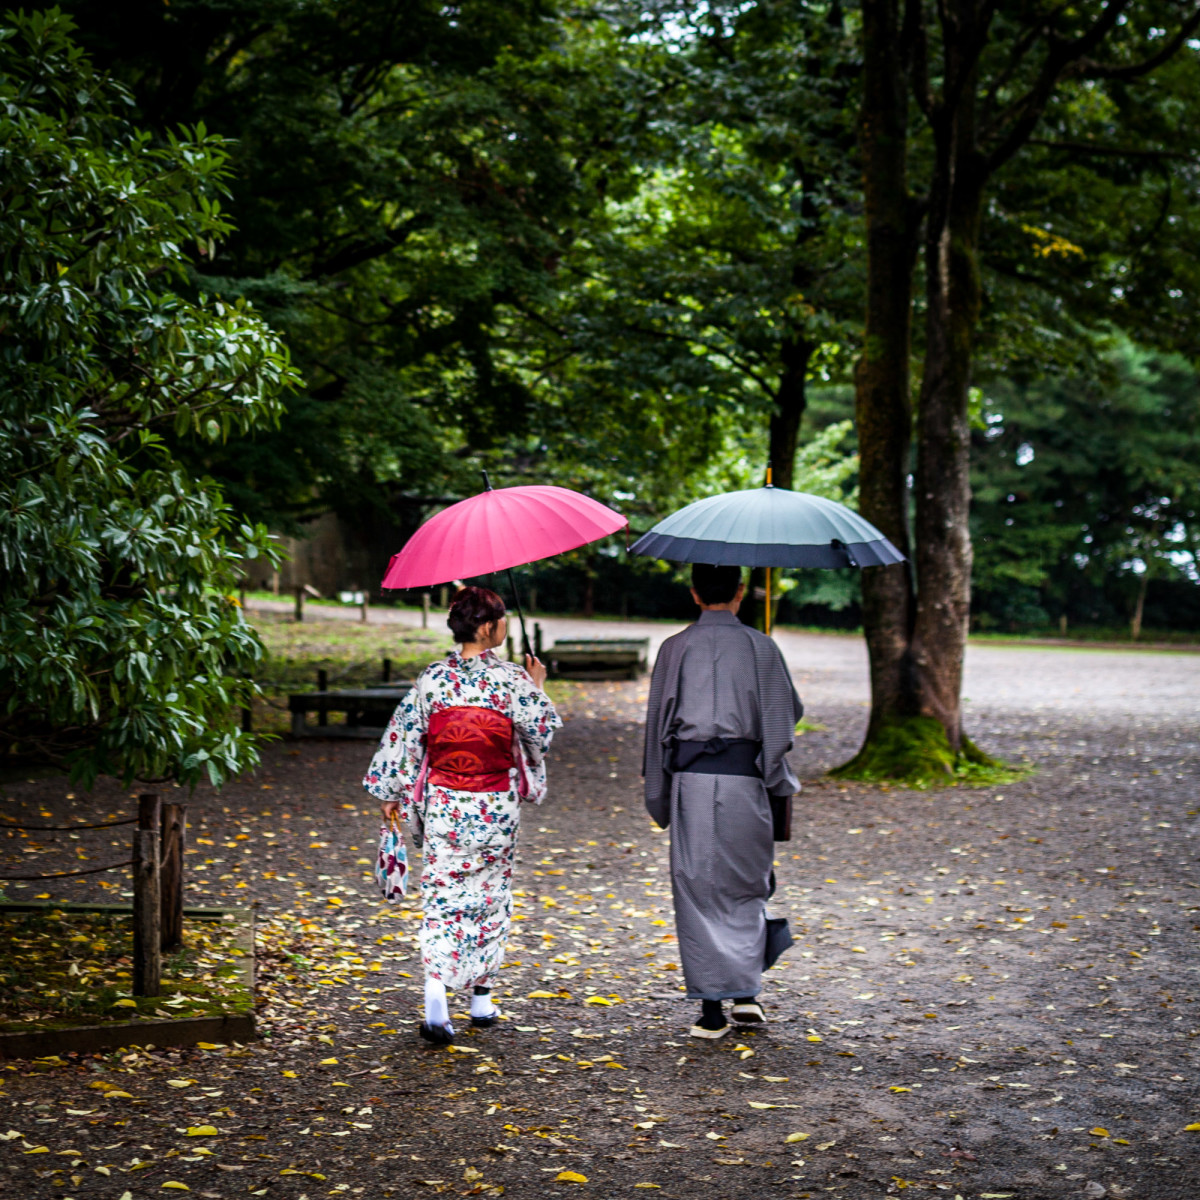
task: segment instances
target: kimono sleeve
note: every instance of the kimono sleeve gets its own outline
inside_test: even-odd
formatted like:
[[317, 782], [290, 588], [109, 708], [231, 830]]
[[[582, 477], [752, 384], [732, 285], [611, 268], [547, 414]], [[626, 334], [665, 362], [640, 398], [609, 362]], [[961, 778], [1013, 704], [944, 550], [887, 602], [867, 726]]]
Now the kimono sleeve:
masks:
[[789, 796], [799, 791], [800, 785], [789, 765], [786, 756], [793, 747], [795, 726], [804, 713], [803, 705], [796, 691], [789, 671], [778, 645], [766, 637], [757, 637], [755, 641], [763, 747], [763, 778], [768, 795], [779, 797]]
[[668, 828], [670, 816], [671, 774], [669, 768], [669, 730], [673, 725], [676, 701], [679, 665], [679, 656], [675, 652], [674, 639], [668, 639], [660, 648], [652, 675], [647, 708], [643, 764], [645, 806], [652, 819], [662, 828]]
[[413, 816], [414, 789], [419, 777], [425, 753], [426, 731], [428, 723], [428, 707], [419, 679], [394, 712], [363, 780], [365, 790], [381, 802], [399, 802], [403, 820], [410, 822]]
[[561, 727], [562, 721], [548, 695], [537, 686], [524, 668], [513, 664], [504, 664], [510, 693], [510, 713], [516, 738], [523, 762], [517, 768], [524, 774], [526, 788], [522, 797], [534, 803], [540, 803], [547, 791], [545, 757], [550, 747], [555, 730]]

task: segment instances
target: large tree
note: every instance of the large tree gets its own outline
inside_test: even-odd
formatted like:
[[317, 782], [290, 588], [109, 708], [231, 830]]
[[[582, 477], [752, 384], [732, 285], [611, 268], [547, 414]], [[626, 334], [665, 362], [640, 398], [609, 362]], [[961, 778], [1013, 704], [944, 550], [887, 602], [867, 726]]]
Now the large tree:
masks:
[[[1153, 82], [1200, 24], [1200, 9], [1169, 2], [1132, 7], [1124, 0], [1067, 7], [1036, 2], [1000, 7], [988, 0], [949, 0], [936, 6], [922, 0], [863, 0], [864, 81], [861, 119], [868, 249], [868, 293], [865, 345], [857, 381], [862, 511], [910, 554], [910, 565], [867, 571], [864, 580], [864, 618], [871, 663], [872, 713], [866, 742], [846, 774], [926, 776], [934, 764], [947, 768], [985, 759], [962, 730], [960, 694], [970, 603], [972, 553], [969, 533], [970, 397], [984, 297], [981, 252], [998, 181], [1042, 130], [1058, 130], [1049, 140], [1069, 143], [1092, 114], [1080, 94], [1111, 98], [1119, 116], [1122, 99]], [[915, 415], [909, 393], [915, 266], [922, 256], [923, 357]], [[1029, 229], [1037, 250], [1060, 247], [1062, 240], [1042, 223]], [[1174, 146], [1134, 147], [1168, 157]], [[1126, 147], [1092, 143], [1092, 155]]]

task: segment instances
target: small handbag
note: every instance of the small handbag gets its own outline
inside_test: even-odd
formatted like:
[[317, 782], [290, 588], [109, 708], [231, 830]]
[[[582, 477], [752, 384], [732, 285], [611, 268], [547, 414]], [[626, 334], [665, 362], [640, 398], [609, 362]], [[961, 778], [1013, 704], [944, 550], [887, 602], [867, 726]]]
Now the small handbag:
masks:
[[386, 824], [381, 827], [378, 851], [374, 872], [376, 880], [384, 899], [388, 901], [406, 896], [406, 883], [408, 872], [407, 856], [403, 833], [394, 825]]
[[789, 795], [785, 797], [769, 796], [773, 827], [773, 840], [777, 842], [791, 841], [791, 834], [793, 803], [793, 797]]

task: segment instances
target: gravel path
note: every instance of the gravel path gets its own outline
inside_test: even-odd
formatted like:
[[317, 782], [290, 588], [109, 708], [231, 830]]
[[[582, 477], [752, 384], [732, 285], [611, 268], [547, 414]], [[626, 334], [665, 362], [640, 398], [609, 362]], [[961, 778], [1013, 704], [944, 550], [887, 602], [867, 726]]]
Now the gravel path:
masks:
[[[420, 968], [412, 949], [413, 909], [382, 909], [364, 873], [375, 825], [357, 783], [369, 746], [312, 742], [275, 745], [258, 775], [192, 798], [188, 897], [204, 905], [258, 902], [264, 949], [264, 1040], [250, 1046], [95, 1058], [0, 1071], [5, 1127], [19, 1132], [0, 1152], [0, 1196], [142, 1199], [176, 1182], [205, 1197], [456, 1194], [620, 1198], [641, 1187], [690, 1200], [752, 1196], [872, 1198], [922, 1191], [951, 1198], [1195, 1200], [1200, 1185], [1200, 1087], [1197, 1080], [1200, 896], [1197, 856], [1200, 660], [1188, 655], [972, 647], [967, 684], [971, 730], [988, 749], [1037, 769], [1008, 788], [922, 792], [841, 785], [820, 776], [855, 750], [865, 718], [861, 646], [853, 638], [781, 636], [819, 731], [800, 737], [795, 759], [805, 783], [792, 843], [778, 845], [776, 912], [789, 914], [798, 940], [765, 986], [769, 1028], [702, 1045], [685, 1037], [692, 1009], [680, 999], [667, 868], [668, 835], [653, 831], [639, 804], [642, 683], [572, 686], [552, 759], [553, 798], [526, 815], [519, 866], [520, 905], [500, 1000], [510, 1016], [496, 1030], [465, 1034], [462, 1053], [424, 1050], [415, 1039]], [[105, 780], [89, 798], [46, 779], [5, 788], [4, 814], [27, 820], [129, 810], [130, 793]], [[60, 869], [79, 851], [116, 854], [99, 833], [9, 840], [5, 859]], [[96, 880], [54, 889], [55, 899], [100, 895]], [[105, 1101], [90, 1084], [108, 1081], [132, 1097]], [[220, 1130], [206, 1139], [179, 1132], [203, 1122]]]

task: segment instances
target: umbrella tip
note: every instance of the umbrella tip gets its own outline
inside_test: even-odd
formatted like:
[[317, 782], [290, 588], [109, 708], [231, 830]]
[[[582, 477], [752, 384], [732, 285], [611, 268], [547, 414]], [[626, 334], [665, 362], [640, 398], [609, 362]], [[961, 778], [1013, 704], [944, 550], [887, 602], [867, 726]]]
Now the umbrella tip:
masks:
[[481, 472], [486, 491], [494, 490], [490, 480], [488, 472], [486, 470], [482, 470]]
[[765, 486], [769, 488], [773, 487], [772, 476], [772, 469], [769, 465], [766, 469], [766, 479]]

